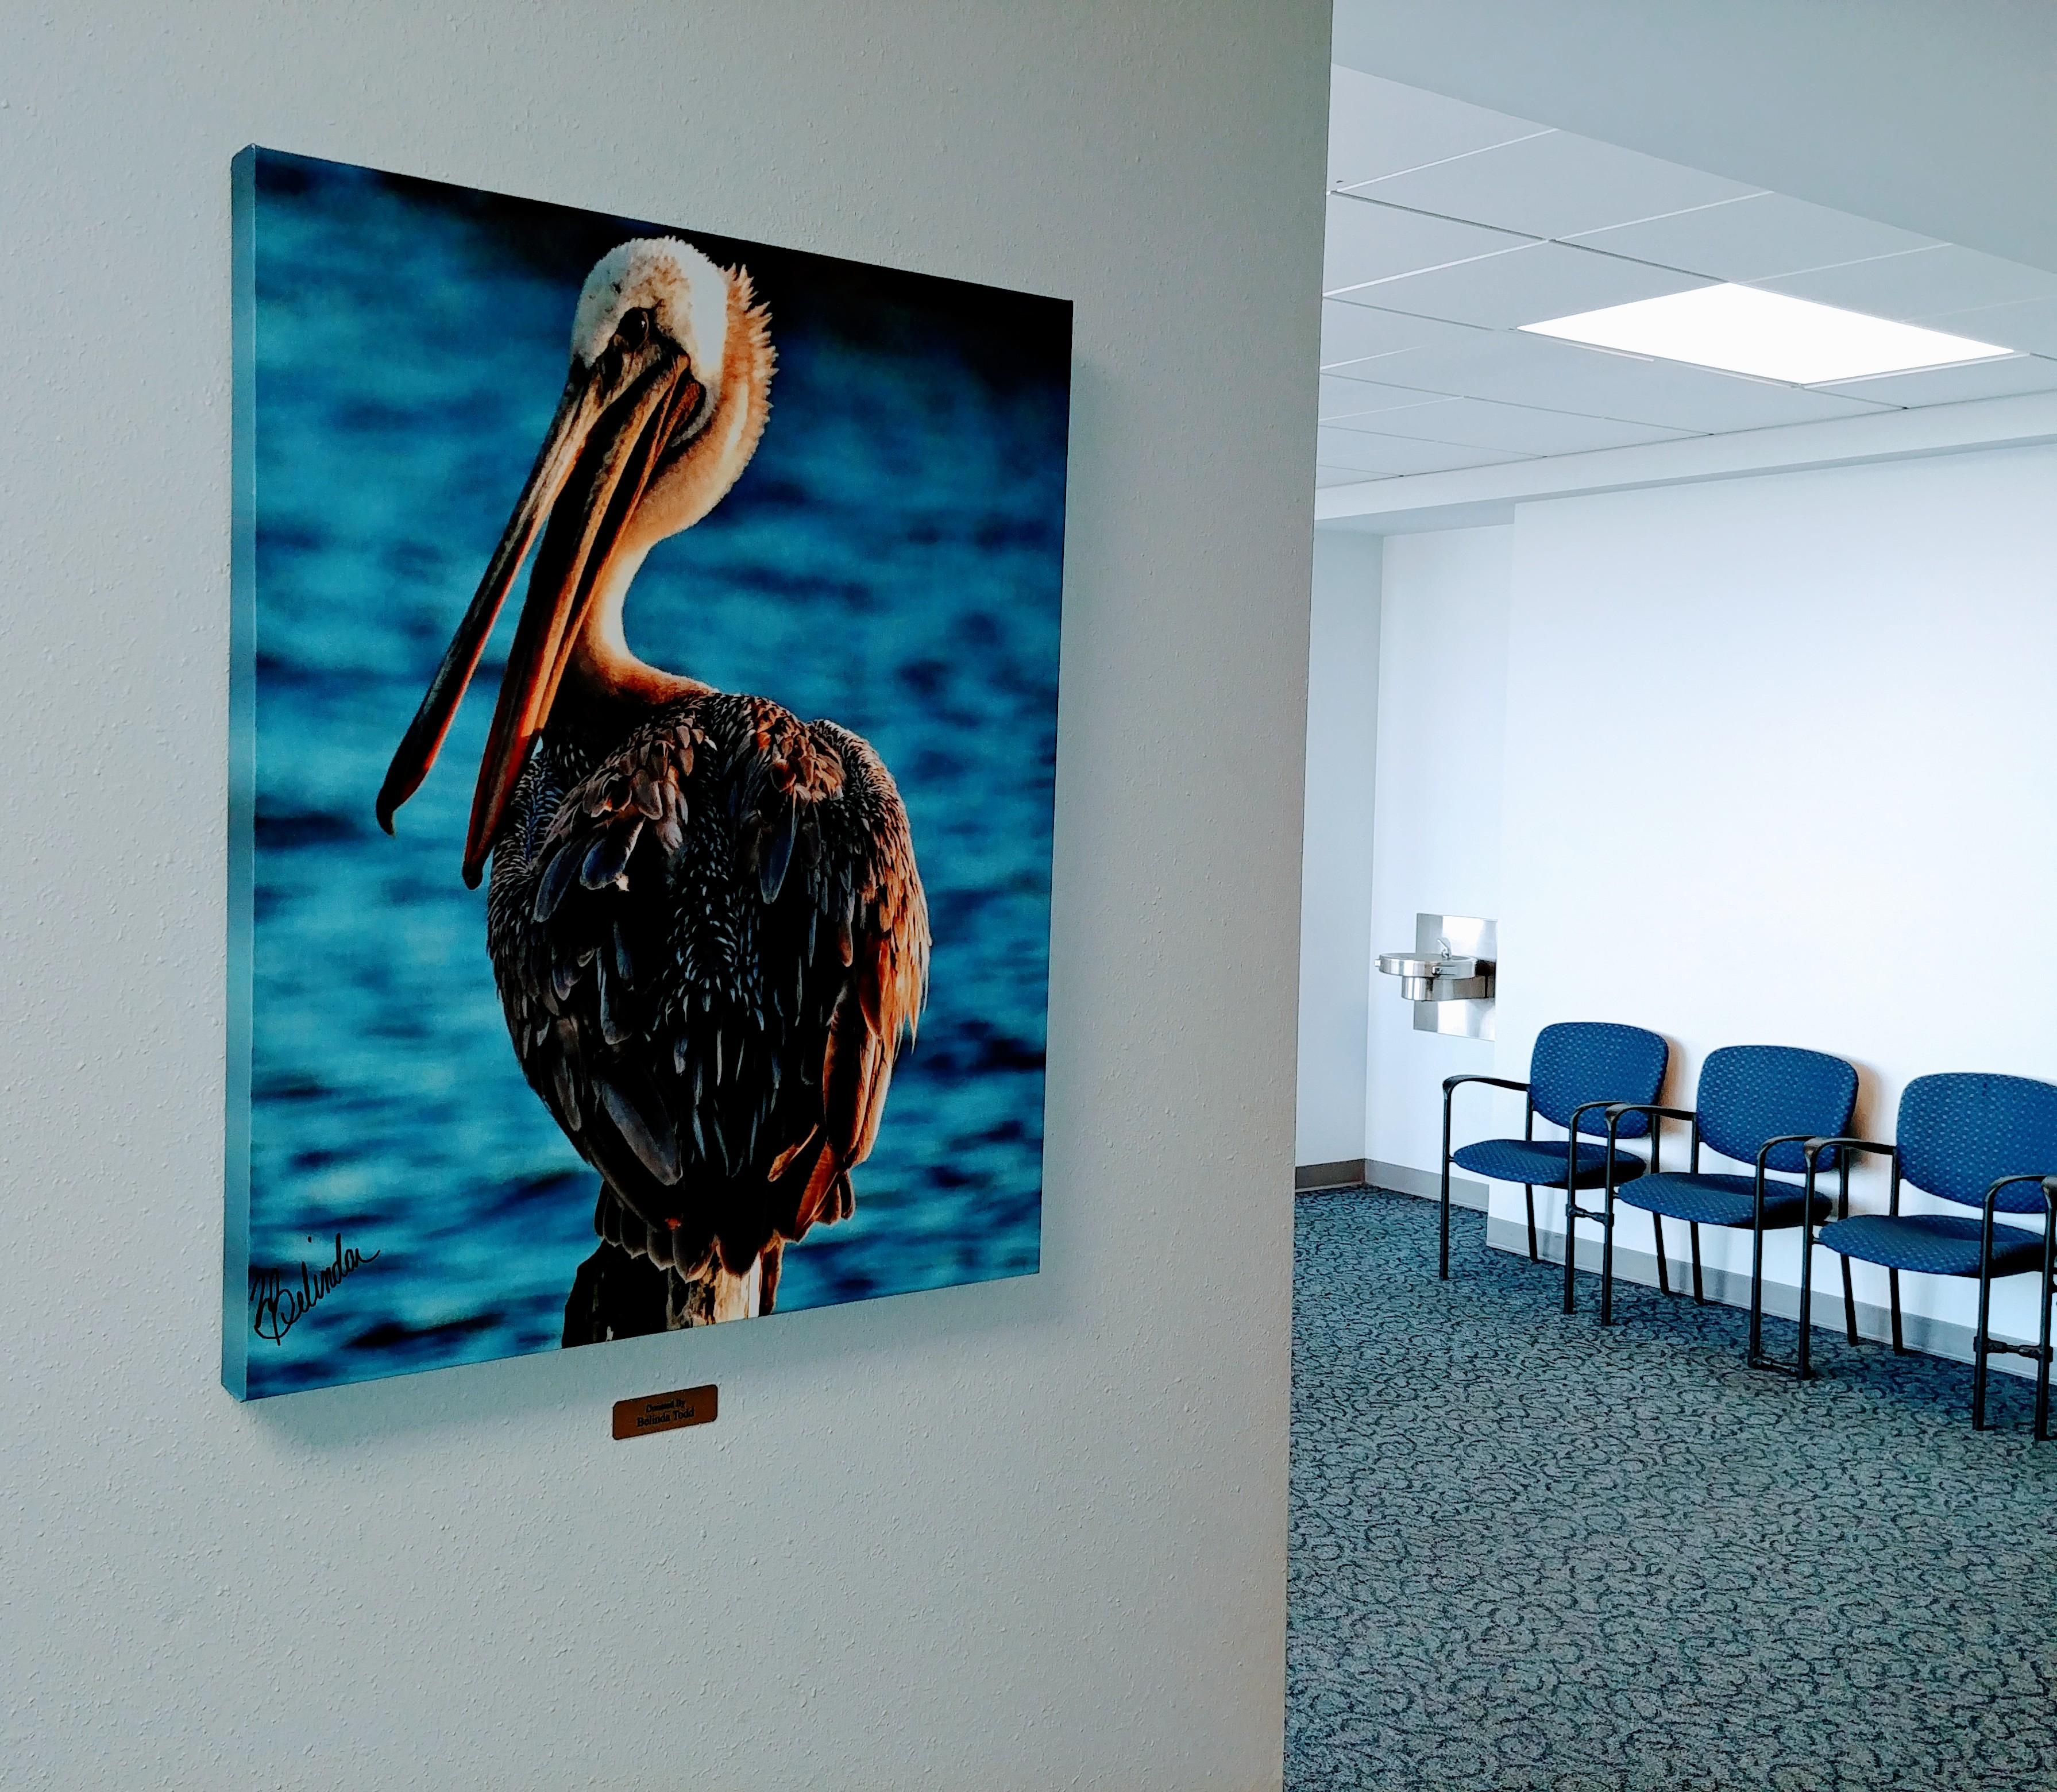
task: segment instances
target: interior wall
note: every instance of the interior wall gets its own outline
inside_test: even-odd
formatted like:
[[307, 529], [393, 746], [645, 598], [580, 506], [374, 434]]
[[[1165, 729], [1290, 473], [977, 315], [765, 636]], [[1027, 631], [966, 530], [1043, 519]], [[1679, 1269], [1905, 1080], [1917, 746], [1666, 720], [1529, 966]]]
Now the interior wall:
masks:
[[[1370, 953], [1412, 947], [1418, 911], [1503, 919], [1500, 794], [1504, 754], [1512, 528], [1500, 526], [1385, 537], [1379, 676], [1377, 771], [1373, 859]], [[1439, 1160], [1441, 1080], [1451, 1074], [1492, 1069], [1492, 1042], [1415, 1032], [1413, 1005], [1401, 1000], [1397, 980], [1377, 973], [1370, 997], [1367, 1157], [1383, 1164], [1432, 1170]], [[1473, 1113], [1489, 1112], [1496, 1098], [1477, 1090], [1462, 1098]]]
[[[1690, 1104], [1701, 1059], [1722, 1044], [1789, 1043], [1843, 1055], [1860, 1068], [1859, 1128], [1889, 1139], [1900, 1089], [1911, 1076], [1940, 1069], [1990, 1069], [2057, 1080], [2057, 959], [2040, 949], [2042, 892], [2057, 881], [2057, 832], [2048, 826], [2047, 696], [2057, 672], [2057, 450], [2035, 447], [1524, 504], [1511, 527], [1389, 538], [1385, 569], [1375, 939], [1400, 936], [1397, 879], [1425, 889], [1464, 852], [1424, 826], [1402, 828], [1402, 791], [1440, 766], [1438, 799], [1494, 821], [1469, 850], [1493, 864], [1502, 947], [1495, 1066], [1521, 1077], [1536, 1032], [1558, 1018], [1607, 1019], [1654, 1027], [1673, 1042], [1670, 1100]], [[1391, 1025], [1398, 1001], [1375, 1008], [1370, 1108], [1395, 1162], [1433, 1169], [1437, 1157], [1436, 1085], [1462, 1048]], [[1429, 686], [1456, 647], [1505, 671], [1502, 716], [1476, 721], [1499, 751], [1453, 754], [1446, 720], [1404, 707], [1408, 690]], [[1907, 1278], [1908, 1311], [1968, 1325], [1972, 1290]], [[1518, 1100], [1460, 1108], [1459, 1141], [1520, 1124]], [[1707, 1234], [1707, 1263], [1747, 1275], [1747, 1243]], [[2028, 1294], [2003, 1286], [1995, 1306], [1999, 1328], [2031, 1325]], [[1766, 1255], [1774, 1282], [1797, 1283], [1797, 1248], [1786, 1239]], [[1631, 1251], [1654, 1247], [1648, 1220], [1631, 1213], [1619, 1238]], [[1883, 1179], [1868, 1171], [1855, 1183], [1858, 1205], [1883, 1207]], [[1859, 1300], [1883, 1304], [1884, 1275], [1857, 1267]], [[1495, 1219], [1519, 1221], [1520, 1190], [1494, 1187]]]
[[[0, 1777], [10, 1787], [215, 1786], [1270, 1787], [1281, 1778], [1295, 953], [1328, 8], [1111, 0], [1096, 8], [640, 5], [268, 7], [222, 1], [204, 8], [13, 9], [0, 28], [1, 233], [10, 700], [0, 710], [7, 1002], [0, 1040], [10, 1172], [0, 1464], [8, 1622], [0, 1627]], [[237, 1405], [220, 1388], [230, 394], [229, 161], [248, 141], [1072, 298], [1078, 306], [1056, 834], [1043, 1273], [1036, 1278]], [[722, 1390], [715, 1425], [620, 1445], [608, 1436], [612, 1399], [704, 1381]]]
[[1366, 1155], [1365, 1112], [1370, 963], [1373, 822], [1377, 741], [1381, 545], [1377, 537], [1323, 530], [1315, 537], [1310, 638], [1305, 818], [1303, 828], [1296, 1162], [1304, 1167], [1361, 1160]]
[[[1901, 1086], [1928, 1071], [1984, 1069], [2057, 1080], [2057, 958], [2042, 949], [2043, 893], [2057, 887], [2047, 716], [2057, 655], [2057, 450], [2036, 447], [1532, 504], [1517, 513], [1502, 845], [1513, 925], [1503, 949], [1524, 970], [1504, 986], [1502, 1061], [1520, 1064], [1540, 1025], [1567, 1016], [1639, 1021], [1673, 1040], [1672, 1096], [1688, 1104], [1704, 1054], [1727, 1043], [1793, 1044], [1844, 1056], [1861, 1071], [1860, 1129], [1889, 1138]], [[1970, 1324], [1976, 1288], [1908, 1277], [1909, 1310]], [[1747, 1275], [1746, 1238], [1709, 1239], [1708, 1261]], [[1996, 1323], [2032, 1323], [2027, 1291], [2003, 1284]], [[1767, 1274], [1797, 1282], [1797, 1243], [1768, 1246]], [[1885, 1273], [1857, 1267], [1858, 1299], [1884, 1304]], [[1637, 1215], [1619, 1228], [1623, 1244], [1651, 1249], [1649, 1223]], [[1883, 1208], [1883, 1178], [1869, 1170], [1857, 1182], [1860, 1200]]]

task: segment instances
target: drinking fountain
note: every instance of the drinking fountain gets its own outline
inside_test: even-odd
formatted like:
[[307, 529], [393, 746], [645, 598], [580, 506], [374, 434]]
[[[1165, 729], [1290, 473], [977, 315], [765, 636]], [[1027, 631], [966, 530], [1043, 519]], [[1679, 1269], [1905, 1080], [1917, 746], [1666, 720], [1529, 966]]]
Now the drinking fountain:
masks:
[[1476, 918], [1418, 913], [1413, 950], [1381, 954], [1377, 960], [1379, 972], [1399, 977], [1401, 997], [1414, 1005], [1414, 1029], [1459, 1037], [1492, 1039], [1496, 973], [1496, 922]]

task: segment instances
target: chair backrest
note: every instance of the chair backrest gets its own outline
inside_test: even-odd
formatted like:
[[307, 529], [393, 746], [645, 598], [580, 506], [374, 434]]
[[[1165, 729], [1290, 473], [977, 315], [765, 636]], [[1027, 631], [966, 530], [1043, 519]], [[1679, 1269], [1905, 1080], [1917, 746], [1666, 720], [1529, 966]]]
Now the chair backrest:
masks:
[[[1531, 1100], [1537, 1112], [1559, 1126], [1569, 1128], [1573, 1112], [1584, 1103], [1598, 1100], [1649, 1103], [1657, 1100], [1668, 1063], [1668, 1044], [1659, 1034], [1626, 1025], [1587, 1022], [1552, 1024], [1538, 1033], [1531, 1057]], [[1580, 1133], [1604, 1136], [1607, 1128], [1603, 1112], [1595, 1108], [1581, 1119]], [[1647, 1116], [1624, 1116], [1619, 1136], [1641, 1136], [1648, 1131]]]
[[[1796, 1133], [1821, 1136], [1841, 1136], [1849, 1131], [1858, 1087], [1857, 1072], [1846, 1061], [1819, 1052], [1782, 1046], [1738, 1046], [1717, 1049], [1708, 1055], [1700, 1072], [1695, 1106], [1702, 1141], [1724, 1156], [1751, 1164], [1766, 1140]], [[1784, 1172], [1805, 1172], [1805, 1152], [1798, 1144], [1781, 1144], [1767, 1155], [1767, 1168]]]
[[[1927, 1193], [1964, 1204], [1982, 1207], [1988, 1187], [2003, 1175], [2057, 1173], [2057, 1085], [2013, 1076], [1984, 1073], [1944, 1073], [1916, 1077], [1906, 1086], [1899, 1106], [1896, 1135], [1902, 1178]], [[2013, 1213], [2043, 1211], [2043, 1197], [2036, 1183], [2016, 1183], [2000, 1191], [1996, 1205]]]

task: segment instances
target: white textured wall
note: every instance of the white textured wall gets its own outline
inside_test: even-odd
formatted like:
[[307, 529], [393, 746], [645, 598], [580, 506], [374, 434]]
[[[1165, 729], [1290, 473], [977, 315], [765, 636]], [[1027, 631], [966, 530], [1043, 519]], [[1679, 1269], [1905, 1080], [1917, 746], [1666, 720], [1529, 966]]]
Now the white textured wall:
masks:
[[[1688, 1105], [1705, 1053], [1720, 1045], [1776, 1042], [1835, 1053], [1860, 1068], [1860, 1128], [1889, 1139], [1904, 1083], [1929, 1071], [1992, 1070], [2057, 1080], [2057, 957], [2047, 947], [2057, 862], [2050, 692], [2057, 687], [2057, 449], [1952, 456], [1536, 504], [1517, 513], [1502, 847], [1518, 977], [1503, 986], [1501, 1061], [1521, 1065], [1536, 1029], [1563, 1016], [1637, 1021], [1673, 1041], [1672, 1094]], [[1976, 1288], [1906, 1277], [1908, 1309], [1969, 1325]], [[1998, 1328], [2034, 1332], [2029, 1290], [2003, 1283], [1996, 1297]], [[1600, 680], [1605, 699], [1583, 722], [1567, 720], [1563, 692], [1577, 678]], [[1708, 1262], [1748, 1274], [1747, 1238], [1706, 1235]], [[1564, 821], [1574, 792], [1608, 793], [1619, 818]], [[1798, 1247], [1789, 1238], [1767, 1247], [1767, 1275], [1796, 1283]], [[1857, 1266], [1857, 1298], [1884, 1305], [1885, 1273]], [[1883, 1179], [1872, 1172], [1857, 1183], [1862, 1204], [1884, 1208]], [[1648, 1220], [1632, 1215], [1619, 1241], [1651, 1249]]]
[[1315, 538], [1310, 639], [1305, 815], [1303, 830], [1296, 1160], [1314, 1165], [1364, 1158], [1370, 961], [1373, 778], [1377, 746], [1381, 543], [1376, 537], [1324, 529]]
[[[1502, 989], [1526, 970], [1508, 946], [1500, 842], [1512, 528], [1501, 526], [1386, 537], [1385, 549], [1370, 952], [1412, 948], [1417, 912], [1473, 915], [1501, 922]], [[1452, 1074], [1492, 1070], [1493, 1043], [1414, 1031], [1413, 1005], [1401, 999], [1397, 979], [1373, 973], [1369, 1069], [1367, 1156], [1377, 1161], [1432, 1171], [1439, 1161], [1441, 1080]], [[1461, 1096], [1459, 1112], [1483, 1119], [1494, 1111], [1495, 1095], [1474, 1089]]]
[[[14, 1786], [1267, 1787], [1279, 1781], [1290, 1209], [1296, 895], [1327, 14], [1319, 4], [934, 7], [914, 0], [706, 8], [588, 4], [12, 10], [0, 26], [0, 478], [9, 680], [0, 714], [6, 1002], [0, 1040], [9, 1191], [0, 1394], [0, 1781]], [[1044, 1271], [1038, 1279], [236, 1406], [218, 1386], [229, 398], [229, 157], [248, 141], [1075, 298], [1078, 327], [1060, 763]], [[723, 1388], [715, 1426], [620, 1445], [607, 1437], [610, 1400], [704, 1378]]]
[[[2048, 693], [2057, 683], [2057, 448], [1964, 454], [1526, 504], [1511, 527], [1389, 538], [1385, 565], [1376, 928], [1394, 936], [1413, 895], [1470, 868], [1497, 873], [1502, 953], [1496, 1048], [1410, 1038], [1375, 1005], [1370, 1102], [1377, 1156], [1433, 1169], [1441, 1063], [1524, 1076], [1535, 1033], [1556, 1019], [1611, 1019], [1655, 1028], [1674, 1044], [1670, 1099], [1690, 1104], [1701, 1059], [1719, 1045], [1778, 1042], [1834, 1052], [1860, 1068], [1860, 1128], [1889, 1139], [1900, 1088], [1931, 1070], [1990, 1069], [2057, 1080], [2057, 961], [2044, 946], [2057, 867]], [[1458, 640], [1505, 670], [1502, 708], [1481, 697], [1466, 713], [1472, 748], [1455, 751], [1441, 710], [1402, 707]], [[1468, 842], [1402, 824], [1401, 787], [1417, 778], [1485, 823]], [[1908, 1310], [1968, 1325], [1972, 1290], [1908, 1277]], [[1460, 1111], [1459, 1140], [1520, 1124], [1519, 1101], [1475, 1096]], [[2033, 1326], [2027, 1291], [2002, 1286], [1995, 1309], [2000, 1330]], [[1706, 1262], [1747, 1275], [1747, 1244], [1707, 1233]], [[1767, 1251], [1771, 1279], [1797, 1282], [1797, 1249], [1785, 1239]], [[1624, 1247], [1652, 1248], [1648, 1219], [1631, 1212], [1621, 1223]], [[1884, 1275], [1857, 1267], [1859, 1299], [1883, 1304]], [[1520, 1190], [1495, 1186], [1495, 1215], [1518, 1221]], [[1858, 1205], [1882, 1207], [1882, 1178], [1858, 1179]], [[1840, 1290], [1827, 1256], [1817, 1264], [1833, 1321]]]

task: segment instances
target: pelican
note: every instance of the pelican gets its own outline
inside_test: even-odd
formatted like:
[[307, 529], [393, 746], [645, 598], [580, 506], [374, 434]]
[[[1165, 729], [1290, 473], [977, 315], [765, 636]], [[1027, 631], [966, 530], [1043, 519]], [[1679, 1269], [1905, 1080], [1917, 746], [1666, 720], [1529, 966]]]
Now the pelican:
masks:
[[603, 256], [585, 282], [573, 316], [569, 371], [553, 420], [484, 576], [393, 759], [376, 803], [383, 829], [432, 767], [518, 569], [534, 545], [535, 559], [478, 774], [461, 870], [472, 888], [490, 859], [486, 942], [511, 1041], [526, 1080], [600, 1181], [594, 1223], [601, 1243], [578, 1271], [565, 1307], [566, 1346], [772, 1311], [785, 1245], [854, 1211], [850, 1174], [875, 1142], [894, 1062], [926, 999], [930, 931], [906, 811], [892, 776], [868, 742], [844, 728], [645, 664], [630, 652], [622, 626], [625, 595], [650, 549], [704, 518], [748, 465], [767, 422], [775, 350], [747, 270], [721, 268], [682, 240], [625, 241]]

